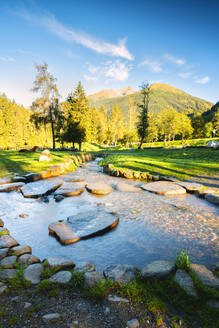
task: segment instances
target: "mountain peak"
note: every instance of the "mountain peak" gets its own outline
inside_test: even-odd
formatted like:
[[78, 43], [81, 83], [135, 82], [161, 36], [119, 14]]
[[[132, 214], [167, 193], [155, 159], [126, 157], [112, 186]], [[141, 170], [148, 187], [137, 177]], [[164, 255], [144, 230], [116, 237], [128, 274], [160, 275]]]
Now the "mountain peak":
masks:
[[131, 86], [127, 86], [125, 87], [117, 90], [113, 89], [102, 90], [94, 94], [88, 96], [88, 99], [94, 100], [95, 101], [107, 98], [113, 98], [117, 97], [126, 96], [130, 94], [132, 94], [136, 92]]

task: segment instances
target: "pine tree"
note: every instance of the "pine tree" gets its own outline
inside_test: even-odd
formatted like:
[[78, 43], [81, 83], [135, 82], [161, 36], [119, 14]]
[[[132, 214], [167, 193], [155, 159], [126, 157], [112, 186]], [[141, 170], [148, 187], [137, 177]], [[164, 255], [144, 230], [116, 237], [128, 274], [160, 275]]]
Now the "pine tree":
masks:
[[124, 130], [123, 121], [123, 117], [122, 112], [119, 106], [116, 103], [112, 109], [110, 116], [109, 123], [109, 129], [110, 139], [115, 145], [116, 146], [119, 139], [122, 139]]

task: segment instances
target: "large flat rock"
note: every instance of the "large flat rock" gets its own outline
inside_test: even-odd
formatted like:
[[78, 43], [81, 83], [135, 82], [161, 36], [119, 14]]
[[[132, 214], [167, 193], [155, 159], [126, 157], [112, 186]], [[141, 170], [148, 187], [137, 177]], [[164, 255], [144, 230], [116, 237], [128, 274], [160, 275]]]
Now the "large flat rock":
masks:
[[156, 181], [158, 182], [155, 182], [143, 184], [141, 186], [142, 189], [153, 193], [168, 196], [181, 195], [185, 195], [186, 193], [186, 189], [172, 182], [160, 181]]
[[14, 238], [9, 235], [4, 235], [0, 237], [0, 248], [8, 248], [19, 245], [19, 244]]
[[68, 197], [77, 196], [84, 192], [86, 183], [81, 182], [77, 182], [73, 183], [64, 183], [61, 188], [60, 188], [55, 192], [55, 196], [60, 195], [65, 196], [63, 197]]
[[205, 199], [211, 203], [216, 204], [214, 205], [219, 205], [219, 194], [209, 194], [211, 193], [205, 195]]
[[30, 246], [26, 245], [24, 246], [16, 246], [10, 249], [10, 252], [14, 253], [17, 257], [18, 256], [25, 254], [31, 254], [32, 252], [32, 250]]
[[204, 188], [202, 184], [200, 184], [192, 182], [177, 182], [175, 183], [179, 185], [184, 188], [185, 188], [188, 193], [196, 193], [194, 192], [199, 191], [203, 189]]
[[8, 177], [7, 177], [0, 179], [0, 185], [7, 184], [11, 183], [12, 182], [12, 178]]
[[17, 261], [20, 265], [27, 265], [37, 263], [41, 262], [39, 261], [41, 260], [37, 257], [31, 254], [24, 254], [20, 256], [19, 257]]
[[116, 282], [122, 285], [127, 283], [135, 279], [136, 274], [138, 271], [137, 267], [136, 267], [132, 265], [117, 264], [113, 264], [108, 266], [103, 270], [103, 272], [104, 276], [114, 282]]
[[175, 266], [176, 265], [172, 262], [168, 261], [159, 260], [151, 263], [146, 266], [141, 270], [141, 274], [143, 279], [157, 279], [162, 278], [167, 276], [174, 270]]
[[50, 224], [48, 228], [51, 235], [55, 235], [60, 241], [63, 244], [70, 244], [78, 241], [79, 239], [68, 225], [66, 222], [55, 222], [57, 223]]
[[198, 297], [197, 293], [194, 287], [192, 279], [187, 272], [183, 271], [185, 270], [178, 269], [175, 274], [174, 279], [180, 286], [180, 287], [184, 289], [188, 295], [195, 297]]
[[25, 198], [37, 198], [49, 195], [50, 194], [60, 187], [62, 186], [62, 181], [57, 179], [52, 179], [48, 180], [43, 180], [29, 183], [22, 187], [21, 190], [22, 193]]
[[25, 280], [32, 283], [33, 284], [38, 284], [40, 281], [40, 277], [43, 270], [43, 265], [41, 263], [37, 263], [29, 266], [25, 269], [24, 268], [23, 275]]
[[60, 258], [50, 257], [44, 260], [44, 261], [49, 267], [63, 269], [71, 269], [75, 267], [75, 265], [73, 261], [65, 258]]
[[219, 278], [214, 275], [206, 266], [202, 265], [195, 264], [191, 264], [190, 266], [190, 270], [196, 274], [198, 278], [205, 286], [219, 289]]
[[18, 183], [13, 183], [0, 185], [0, 192], [8, 192], [20, 189], [21, 187], [25, 185], [23, 182], [16, 182]]
[[131, 192], [135, 193], [142, 192], [142, 189], [136, 187], [130, 184], [126, 183], [119, 183], [116, 185], [116, 189], [119, 191], [124, 192]]
[[75, 175], [70, 172], [71, 173], [68, 173], [61, 178], [66, 182], [82, 182], [86, 180], [84, 178], [77, 175]]
[[103, 183], [95, 183], [91, 184], [88, 184], [86, 187], [87, 190], [92, 194], [99, 196], [103, 196], [107, 195], [113, 191], [113, 190], [110, 185]]

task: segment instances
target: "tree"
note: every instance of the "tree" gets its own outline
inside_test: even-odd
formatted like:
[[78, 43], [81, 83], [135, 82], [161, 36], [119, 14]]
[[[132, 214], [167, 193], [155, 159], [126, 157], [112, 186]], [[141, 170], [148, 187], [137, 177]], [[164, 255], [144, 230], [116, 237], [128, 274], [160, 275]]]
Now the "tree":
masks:
[[40, 93], [40, 97], [36, 99], [32, 104], [32, 109], [35, 113], [32, 115], [32, 119], [33, 119], [36, 125], [43, 123], [45, 124], [50, 123], [51, 125], [53, 144], [53, 150], [55, 150], [55, 123], [58, 115], [59, 109], [58, 101], [59, 93], [56, 84], [56, 79], [48, 71], [48, 66], [46, 63], [41, 65], [37, 64], [35, 65], [37, 72], [36, 78], [34, 82], [34, 86], [31, 91], [35, 92]]
[[148, 116], [149, 104], [151, 92], [151, 86], [148, 82], [144, 82], [141, 86], [141, 93], [142, 99], [141, 103], [138, 103], [137, 105], [139, 109], [139, 114], [138, 118], [137, 129], [140, 140], [140, 144], [138, 148], [141, 149], [143, 143], [147, 135], [148, 131]]
[[158, 125], [156, 121], [155, 116], [153, 113], [149, 113], [148, 116], [148, 128], [146, 140], [148, 142], [152, 142], [152, 143], [158, 139]]
[[216, 134], [216, 136], [219, 136], [219, 107], [215, 113], [214, 112], [213, 122], [213, 126], [215, 130]]
[[164, 146], [166, 146], [166, 142], [172, 140], [170, 139], [174, 140], [176, 135], [179, 133], [180, 127], [180, 116], [178, 112], [174, 109], [171, 107], [164, 109], [159, 113], [158, 118], [158, 126], [160, 135], [163, 137], [164, 142]]
[[201, 116], [203, 115], [194, 115], [192, 118], [193, 135], [194, 138], [200, 138], [204, 137], [204, 128], [205, 122], [203, 117]]
[[188, 139], [191, 136], [193, 132], [193, 128], [191, 123], [191, 119], [185, 114], [181, 113], [179, 113], [179, 121], [180, 127], [179, 132], [180, 136], [181, 134], [182, 140]]
[[101, 105], [99, 109], [99, 116], [98, 133], [98, 142], [101, 144], [103, 144], [107, 142], [108, 123], [108, 121], [107, 114], [103, 105]]
[[122, 112], [119, 106], [117, 104], [113, 106], [110, 116], [109, 121], [109, 127], [110, 141], [114, 143], [115, 145], [116, 146], [119, 139], [122, 139], [123, 135], [123, 117]]

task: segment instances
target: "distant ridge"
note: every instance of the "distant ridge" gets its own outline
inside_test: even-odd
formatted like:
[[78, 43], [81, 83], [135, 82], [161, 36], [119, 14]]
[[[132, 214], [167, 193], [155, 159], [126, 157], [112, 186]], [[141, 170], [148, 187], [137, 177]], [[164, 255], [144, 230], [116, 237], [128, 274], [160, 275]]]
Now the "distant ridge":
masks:
[[[213, 103], [207, 101], [191, 95], [179, 89], [167, 84], [155, 83], [151, 87], [152, 91], [150, 99], [149, 111], [155, 114], [159, 113], [163, 109], [169, 107], [174, 107], [177, 111], [182, 112], [198, 114], [202, 114], [212, 108]], [[135, 91], [130, 87], [118, 90], [103, 90], [88, 97], [91, 106], [95, 106], [98, 110], [101, 104], [106, 108], [107, 112], [110, 112], [112, 108], [115, 104], [119, 105], [125, 117], [127, 116], [129, 99], [130, 95], [132, 96], [134, 101], [138, 104], [141, 100], [140, 91]], [[116, 96], [116, 91], [120, 93], [123, 92], [121, 96]], [[125, 95], [126, 91], [130, 92]]]

